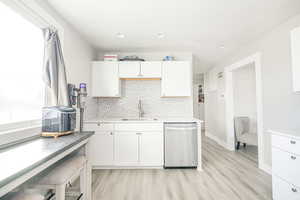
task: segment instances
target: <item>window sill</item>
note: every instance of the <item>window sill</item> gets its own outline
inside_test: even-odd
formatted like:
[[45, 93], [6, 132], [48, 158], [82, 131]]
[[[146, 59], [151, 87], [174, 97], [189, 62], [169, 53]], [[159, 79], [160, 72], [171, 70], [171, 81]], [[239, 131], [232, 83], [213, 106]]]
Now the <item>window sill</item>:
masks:
[[[1, 131], [1, 127], [2, 128], [0, 125], [0, 149], [2, 146], [6, 146], [10, 144], [18, 142], [18, 141], [33, 137], [39, 135], [41, 132], [41, 125], [36, 123], [35, 123], [35, 125], [19, 127], [15, 126], [15, 128], [5, 129], [7, 130]], [[39, 121], [40, 123], [40, 120]]]

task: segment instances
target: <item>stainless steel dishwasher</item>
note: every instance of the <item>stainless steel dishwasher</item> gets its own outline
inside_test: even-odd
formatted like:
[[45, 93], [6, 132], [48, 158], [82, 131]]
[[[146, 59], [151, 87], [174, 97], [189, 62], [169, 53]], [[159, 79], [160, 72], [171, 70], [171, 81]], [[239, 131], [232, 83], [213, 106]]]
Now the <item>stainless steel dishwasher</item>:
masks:
[[178, 123], [173, 122], [171, 123], [164, 123], [164, 168], [193, 168], [197, 167], [198, 163], [198, 156], [197, 133], [197, 123]]

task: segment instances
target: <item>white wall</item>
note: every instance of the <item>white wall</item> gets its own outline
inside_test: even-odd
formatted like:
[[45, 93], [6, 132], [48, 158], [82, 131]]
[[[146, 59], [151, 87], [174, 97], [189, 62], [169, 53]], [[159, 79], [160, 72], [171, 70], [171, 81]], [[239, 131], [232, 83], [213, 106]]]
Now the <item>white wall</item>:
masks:
[[[224, 80], [224, 76], [217, 78], [216, 85], [217, 85], [217, 89], [212, 91], [207, 88], [209, 85], [209, 75], [207, 72], [205, 75], [205, 80], [204, 84], [205, 88], [205, 126], [206, 134], [210, 134], [217, 138], [222, 142], [225, 143], [226, 141], [226, 136], [225, 115], [225, 100], [224, 96], [225, 90]], [[217, 74], [223, 70], [217, 69], [215, 74]]]
[[[300, 15], [299, 15], [290, 19], [263, 36], [259, 39], [241, 47], [238, 51], [225, 59], [220, 61], [216, 66], [219, 70], [223, 70], [223, 68], [232, 64], [257, 52], [262, 52], [262, 81], [263, 115], [264, 131], [263, 135], [264, 155], [263, 161], [268, 165], [271, 166], [271, 139], [270, 135], [267, 131], [268, 129], [279, 130], [293, 130], [300, 133], [300, 125], [299, 121], [300, 117], [300, 95], [293, 93], [292, 84], [291, 58], [290, 31], [294, 28], [300, 26]], [[211, 133], [214, 134], [226, 142], [226, 133], [223, 131]], [[212, 108], [208, 108], [206, 114], [209, 112], [212, 116], [215, 110]], [[218, 126], [212, 120], [211, 122], [211, 126]]]
[[246, 116], [250, 118], [250, 132], [255, 132], [257, 131], [257, 127], [256, 96], [256, 87], [255, 72], [255, 68], [254, 63], [253, 63], [233, 71], [233, 89], [234, 111], [234, 116]]

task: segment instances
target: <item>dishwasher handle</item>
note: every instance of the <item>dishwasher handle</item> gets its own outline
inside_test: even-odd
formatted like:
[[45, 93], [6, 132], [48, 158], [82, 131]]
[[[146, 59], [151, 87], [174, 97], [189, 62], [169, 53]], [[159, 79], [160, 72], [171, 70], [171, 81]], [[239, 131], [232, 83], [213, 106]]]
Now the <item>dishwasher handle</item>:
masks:
[[195, 130], [198, 128], [194, 127], [165, 127], [165, 130]]

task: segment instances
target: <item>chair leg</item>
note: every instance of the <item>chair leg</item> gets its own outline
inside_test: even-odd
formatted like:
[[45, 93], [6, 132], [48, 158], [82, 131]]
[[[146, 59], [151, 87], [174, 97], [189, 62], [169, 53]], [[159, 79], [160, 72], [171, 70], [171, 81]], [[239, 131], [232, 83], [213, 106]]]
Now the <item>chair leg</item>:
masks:
[[83, 200], [87, 200], [87, 174], [86, 163], [85, 165], [81, 171], [80, 174], [80, 192], [83, 194], [82, 197]]
[[246, 143], [243, 143], [243, 147], [246, 148]]
[[59, 200], [65, 200], [65, 191], [66, 187], [65, 184], [61, 184], [63, 185], [57, 185], [55, 188], [55, 196], [56, 198], [54, 199]]
[[236, 148], [238, 151], [240, 147], [240, 142], [238, 140]]

